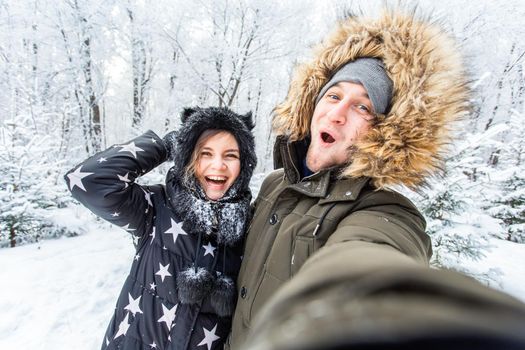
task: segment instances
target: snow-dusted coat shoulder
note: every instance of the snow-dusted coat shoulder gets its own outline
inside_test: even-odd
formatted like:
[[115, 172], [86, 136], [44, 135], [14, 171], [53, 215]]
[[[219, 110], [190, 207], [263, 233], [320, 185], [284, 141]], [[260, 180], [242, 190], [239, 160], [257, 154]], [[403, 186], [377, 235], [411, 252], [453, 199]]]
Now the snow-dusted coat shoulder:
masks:
[[[225, 253], [218, 254], [217, 246], [212, 242], [199, 242], [191, 235], [192, 225], [176, 214], [167, 198], [165, 185], [144, 186], [134, 183], [136, 179], [164, 162], [168, 156], [164, 142], [151, 130], [127, 143], [114, 146], [88, 159], [66, 174], [65, 178], [74, 197], [100, 217], [125, 229], [136, 238], [136, 252], [131, 269], [117, 302], [114, 314], [104, 338], [102, 349], [221, 349], [231, 325], [231, 317], [218, 317], [207, 299], [198, 304], [181, 304], [177, 290], [177, 273], [194, 263], [197, 253], [199, 265], [215, 272], [217, 266], [225, 267], [225, 274], [235, 277], [240, 266], [241, 244], [224, 247]], [[177, 203], [182, 207], [188, 203]], [[227, 264], [223, 264], [223, 259], [227, 259]]]

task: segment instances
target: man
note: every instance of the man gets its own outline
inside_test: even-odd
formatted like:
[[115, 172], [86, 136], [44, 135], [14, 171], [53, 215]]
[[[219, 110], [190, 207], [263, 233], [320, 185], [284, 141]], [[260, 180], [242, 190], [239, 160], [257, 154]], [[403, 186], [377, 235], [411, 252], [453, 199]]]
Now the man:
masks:
[[452, 41], [442, 30], [411, 15], [387, 12], [378, 19], [349, 18], [319, 47], [313, 60], [299, 67], [285, 101], [276, 108], [274, 127], [277, 134], [274, 156], [276, 170], [265, 179], [257, 198], [254, 217], [247, 237], [245, 253], [238, 281], [239, 295], [230, 342], [231, 349], [363, 349], [440, 347], [447, 348], [466, 343], [524, 346], [525, 340], [518, 330], [525, 325], [525, 308], [517, 300], [484, 287], [472, 280], [454, 273], [428, 269], [428, 263], [432, 252], [423, 217], [410, 201], [390, 188], [401, 185], [417, 189], [440, 167], [444, 145], [449, 141], [448, 124], [468, 112], [469, 93], [461, 59]]

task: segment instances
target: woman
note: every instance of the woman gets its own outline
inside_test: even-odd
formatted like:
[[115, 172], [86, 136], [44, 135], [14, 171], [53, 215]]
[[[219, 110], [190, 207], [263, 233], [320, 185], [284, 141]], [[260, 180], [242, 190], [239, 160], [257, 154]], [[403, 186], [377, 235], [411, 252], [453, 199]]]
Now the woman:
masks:
[[[73, 196], [97, 215], [126, 229], [136, 238], [136, 253], [132, 266], [117, 303], [114, 315], [107, 330], [101, 349], [221, 349], [231, 326], [231, 316], [236, 300], [235, 280], [240, 266], [243, 236], [250, 218], [249, 206], [251, 197], [248, 185], [256, 163], [251, 115], [238, 115], [224, 108], [193, 108], [182, 111], [182, 127], [160, 139], [152, 130], [126, 144], [114, 146], [90, 158], [69, 172], [65, 177]], [[165, 185], [139, 186], [134, 180], [168, 159], [175, 163], [168, 173]]]

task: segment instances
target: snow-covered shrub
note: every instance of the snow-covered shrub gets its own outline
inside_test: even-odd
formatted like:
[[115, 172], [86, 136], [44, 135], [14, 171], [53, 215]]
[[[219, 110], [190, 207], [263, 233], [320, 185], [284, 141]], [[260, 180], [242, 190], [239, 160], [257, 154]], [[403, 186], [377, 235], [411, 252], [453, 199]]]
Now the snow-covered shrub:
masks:
[[504, 227], [504, 233], [501, 238], [511, 241], [521, 243], [525, 243], [525, 136], [525, 120], [523, 114], [514, 111], [508, 122], [509, 128], [505, 138], [514, 141], [501, 144], [499, 148], [499, 157], [493, 177], [494, 181], [499, 185], [499, 191], [492, 196], [490, 202], [486, 206], [486, 210], [494, 217], [501, 220]]
[[470, 275], [488, 284], [497, 284], [494, 271], [474, 272], [464, 268], [464, 261], [479, 261], [485, 257], [485, 253], [490, 249], [489, 238], [492, 236], [501, 237], [504, 231], [499, 219], [490, 215], [486, 209], [486, 205], [498, 190], [497, 184], [491, 181], [492, 169], [487, 165], [483, 156], [487, 149], [494, 145], [494, 136], [506, 129], [500, 126], [495, 126], [484, 133], [474, 134], [464, 132], [451, 149], [446, 161], [443, 177], [431, 179], [428, 187], [417, 193], [407, 193], [424, 215], [427, 221], [427, 233], [431, 236], [433, 247], [432, 265], [441, 268], [450, 268]]
[[70, 236], [79, 234], [82, 230], [69, 228], [56, 222], [53, 218], [52, 211], [65, 206], [70, 200], [61, 176], [62, 169], [60, 160], [56, 159], [55, 140], [50, 136], [41, 134], [29, 118], [19, 117], [15, 120], [9, 120], [3, 123], [0, 128], [0, 247], [12, 247], [22, 244], [35, 242], [43, 238], [51, 238], [65, 235]]

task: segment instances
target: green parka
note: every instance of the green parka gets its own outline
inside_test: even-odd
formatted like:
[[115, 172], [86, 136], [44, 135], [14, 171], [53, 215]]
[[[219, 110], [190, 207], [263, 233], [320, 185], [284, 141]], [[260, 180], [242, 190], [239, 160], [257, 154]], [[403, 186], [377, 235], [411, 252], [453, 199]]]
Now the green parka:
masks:
[[[301, 344], [296, 349], [303, 349], [308, 343], [293, 339], [294, 330], [278, 312], [300, 325], [302, 318], [293, 319], [290, 310], [298, 310], [298, 302], [311, 303], [315, 314], [316, 299], [308, 297], [341, 281], [354, 288], [349, 294], [348, 301], [355, 295], [375, 293], [368, 278], [391, 281], [390, 286], [406, 281], [405, 289], [411, 286], [428, 285], [408, 282], [411, 276], [421, 276], [420, 283], [429, 273], [428, 262], [431, 256], [431, 242], [425, 231], [425, 220], [411, 202], [391, 188], [401, 185], [416, 189], [441, 166], [444, 144], [449, 142], [449, 124], [468, 111], [469, 93], [460, 55], [453, 42], [441, 29], [420, 19], [413, 13], [408, 15], [387, 11], [376, 19], [352, 17], [340, 23], [335, 31], [318, 47], [312, 60], [297, 67], [286, 100], [275, 109], [274, 126], [277, 136], [274, 152], [274, 161], [277, 169], [264, 180], [255, 203], [255, 212], [247, 237], [245, 252], [238, 280], [239, 296], [229, 343], [230, 349], [245, 349], [247, 340], [258, 349], [282, 349], [271, 345], [291, 337], [287, 344]], [[355, 145], [350, 163], [338, 169], [326, 169], [303, 179], [298, 172], [308, 144], [308, 133], [317, 95], [336, 70], [346, 63], [360, 57], [377, 57], [382, 59], [394, 85], [394, 94], [390, 110], [386, 115], [380, 115], [368, 134]], [[324, 327], [319, 322], [314, 329], [303, 329], [302, 337], [306, 339]], [[352, 326], [359, 317], [358, 312], [352, 319], [340, 319]], [[352, 330], [359, 336], [358, 330], [367, 324], [366, 318]], [[384, 305], [389, 309], [388, 303], [379, 300], [372, 305]], [[391, 324], [402, 323], [399, 313]], [[282, 337], [275, 340], [263, 338], [276, 334]], [[410, 306], [394, 301], [393, 306]]]
[[[430, 239], [425, 233], [425, 220], [409, 200], [396, 192], [376, 189], [367, 177], [337, 179], [337, 168], [322, 171], [300, 181], [295, 166], [286, 166], [269, 174], [262, 185], [256, 203], [256, 209], [249, 232], [242, 265], [238, 281], [239, 297], [233, 325], [231, 343], [232, 349], [239, 349], [250, 328], [253, 319], [276, 291], [287, 281], [296, 275], [307, 260], [311, 264], [320, 263], [320, 274], [311, 277], [316, 278], [332, 277], [339, 272], [332, 267], [340, 265], [345, 268], [351, 267], [356, 276], [388, 264], [411, 266], [415, 264], [426, 266], [431, 255]], [[297, 164], [298, 160], [291, 157], [288, 147], [294, 147], [284, 138], [279, 138], [275, 148], [285, 156], [284, 164]], [[331, 266], [330, 270], [323, 270], [322, 265]]]

